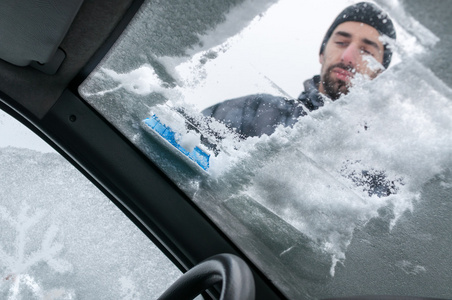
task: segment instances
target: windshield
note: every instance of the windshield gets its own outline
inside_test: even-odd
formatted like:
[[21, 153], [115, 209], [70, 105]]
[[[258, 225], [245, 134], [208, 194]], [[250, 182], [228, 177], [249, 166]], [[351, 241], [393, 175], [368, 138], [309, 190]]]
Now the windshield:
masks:
[[[357, 69], [344, 69], [341, 76], [353, 77], [351, 89], [335, 101], [320, 95], [321, 105], [301, 100], [304, 81], [313, 82], [321, 89], [316, 78], [325, 62], [319, 54], [320, 45], [331, 23], [344, 8], [358, 1], [318, 1], [308, 4], [293, 0], [227, 1], [213, 3], [200, 1], [162, 3], [146, 2], [124, 35], [97, 69], [80, 88], [80, 94], [162, 169], [200, 208], [204, 210], [251, 259], [290, 299], [359, 295], [408, 295], [451, 298], [451, 228], [452, 148], [452, 91], [433, 72], [422, 64], [424, 57], [440, 42], [439, 38], [410, 15], [400, 1], [379, 1], [375, 3], [390, 15], [397, 33], [397, 40], [381, 38], [374, 42], [387, 44], [393, 53], [391, 65], [386, 71], [371, 55], [362, 55], [366, 65], [378, 74], [375, 79], [360, 75]], [[223, 109], [225, 116], [222, 120], [214, 116], [212, 105], [253, 94], [243, 102], [256, 100], [268, 106], [293, 103], [295, 112], [286, 118], [289, 126], [263, 126], [263, 134], [245, 134], [241, 124], [236, 127], [234, 109]], [[273, 118], [262, 113], [255, 118]], [[268, 111], [259, 106], [257, 112]], [[278, 99], [270, 103], [265, 99]]]

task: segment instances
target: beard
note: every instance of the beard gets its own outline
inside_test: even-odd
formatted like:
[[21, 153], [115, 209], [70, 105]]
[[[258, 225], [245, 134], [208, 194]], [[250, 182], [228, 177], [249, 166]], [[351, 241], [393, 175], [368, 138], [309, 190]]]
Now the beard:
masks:
[[332, 77], [332, 70], [335, 68], [341, 68], [347, 71], [351, 72], [353, 68], [342, 63], [338, 63], [331, 66], [322, 74], [321, 82], [322, 80], [324, 90], [326, 95], [333, 100], [337, 100], [341, 95], [348, 93], [351, 86], [350, 82], [348, 82]]

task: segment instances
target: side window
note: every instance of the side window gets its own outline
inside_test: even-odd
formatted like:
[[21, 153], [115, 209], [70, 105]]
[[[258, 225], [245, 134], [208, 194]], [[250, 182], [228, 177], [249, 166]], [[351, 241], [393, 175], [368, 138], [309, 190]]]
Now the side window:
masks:
[[90, 182], [63, 158], [21, 124], [1, 111], [0, 114], [0, 299], [147, 299], [151, 296], [159, 295], [180, 276], [180, 272], [134, 224]]

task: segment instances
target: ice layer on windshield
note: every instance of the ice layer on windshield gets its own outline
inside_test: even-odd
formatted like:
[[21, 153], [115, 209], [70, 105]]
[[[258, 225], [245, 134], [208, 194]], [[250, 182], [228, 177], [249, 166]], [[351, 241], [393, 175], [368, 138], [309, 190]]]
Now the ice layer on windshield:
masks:
[[[192, 29], [199, 33], [199, 43], [185, 48], [184, 55], [167, 55], [159, 49], [151, 50], [146, 54], [149, 60], [135, 67], [136, 57], [117, 66], [113, 60], [108, 60], [81, 90], [91, 103], [106, 115], [146, 153], [189, 195], [235, 238], [246, 241], [236, 230], [222, 209], [235, 216], [258, 215], [280, 218], [298, 232], [303, 240], [306, 236], [320, 252], [329, 256], [329, 267], [324, 278], [334, 278], [337, 268], [347, 264], [347, 252], [357, 232], [379, 221], [378, 234], [390, 234], [404, 214], [415, 213], [417, 206], [441, 193], [426, 194], [425, 186], [434, 180], [443, 182], [441, 186], [448, 187], [450, 180], [452, 133], [452, 91], [421, 63], [422, 58], [439, 39], [405, 12], [400, 1], [377, 1], [394, 19], [398, 37], [397, 42], [391, 44], [395, 53], [391, 67], [373, 81], [358, 76], [350, 93], [333, 102], [327, 100], [324, 107], [301, 118], [293, 128], [278, 128], [273, 135], [242, 140], [215, 121], [205, 127], [199, 111], [210, 104], [228, 99], [229, 91], [236, 89], [242, 93], [240, 82], [229, 85], [229, 79], [224, 78], [229, 68], [239, 68], [233, 73], [240, 81], [247, 82], [247, 75], [253, 73], [253, 83], [246, 93], [264, 92], [295, 99], [302, 88], [298, 73], [287, 66], [287, 80], [298, 79], [296, 92], [275, 74], [264, 72], [265, 67], [253, 65], [229, 55], [238, 49], [243, 50], [242, 38], [265, 22], [265, 17], [292, 1], [286, 0], [273, 5], [273, 1], [264, 1], [260, 7], [252, 9], [250, 0], [234, 7], [249, 11], [248, 18], [232, 31], [240, 33], [230, 38], [226, 25], [240, 19], [239, 10], [231, 9], [219, 25], [200, 33], [195, 25]], [[141, 133], [137, 125], [143, 119], [152, 115], [153, 108], [166, 103], [182, 108], [189, 119], [199, 123], [198, 131], [216, 145], [215, 155], [211, 156], [209, 172], [206, 177], [185, 169], [184, 165], [156, 146]], [[398, 270], [417, 270], [416, 275], [422, 275], [428, 268], [404, 258], [391, 263]], [[289, 255], [297, 249], [294, 244], [278, 250], [279, 258]], [[210, 83], [216, 99], [206, 99], [204, 91]], [[280, 233], [274, 224], [267, 224], [270, 236]], [[261, 53], [272, 47], [268, 45], [253, 51], [259, 58]], [[298, 37], [292, 34], [288, 40], [295, 41]], [[299, 54], [294, 54], [293, 62], [299, 59]], [[263, 259], [256, 253], [256, 261]], [[318, 44], [314, 52], [318, 56]], [[145, 75], [136, 80], [138, 74]]]

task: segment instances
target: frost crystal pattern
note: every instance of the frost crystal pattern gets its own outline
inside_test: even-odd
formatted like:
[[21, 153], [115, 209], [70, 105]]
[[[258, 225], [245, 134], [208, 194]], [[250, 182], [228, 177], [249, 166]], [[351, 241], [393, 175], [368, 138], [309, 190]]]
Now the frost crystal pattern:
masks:
[[171, 262], [151, 243], [147, 237], [89, 182], [62, 158], [53, 153], [44, 153], [23, 149], [0, 147], [0, 229], [0, 299], [15, 300], [56, 300], [79, 299], [146, 299], [160, 294], [181, 274]]
[[[5, 207], [0, 206], [0, 218], [9, 225], [16, 234], [14, 242], [9, 252], [6, 249], [6, 245], [0, 245], [0, 261], [3, 273], [1, 286], [2, 290], [8, 290], [8, 299], [18, 299], [22, 291], [26, 289], [34, 296], [39, 299], [72, 299], [74, 294], [73, 290], [57, 289], [45, 290], [39, 282], [39, 279], [32, 275], [34, 267], [42, 263], [46, 263], [55, 273], [64, 273], [72, 271], [72, 265], [64, 259], [58, 258], [63, 250], [63, 245], [56, 241], [58, 232], [58, 226], [52, 225], [44, 232], [43, 236], [32, 236], [33, 228], [43, 221], [46, 212], [40, 209], [33, 213], [29, 213], [30, 207], [25, 203], [18, 214], [15, 218]], [[33, 242], [33, 240], [41, 240], [41, 244], [39, 248], [31, 247], [26, 247]]]

